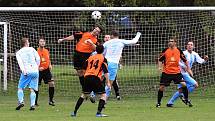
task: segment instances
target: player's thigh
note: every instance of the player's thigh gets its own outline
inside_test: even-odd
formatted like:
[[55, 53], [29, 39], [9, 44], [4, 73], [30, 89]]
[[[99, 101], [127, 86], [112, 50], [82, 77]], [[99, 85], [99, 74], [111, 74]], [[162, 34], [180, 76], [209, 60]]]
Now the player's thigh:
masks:
[[197, 84], [197, 82], [188, 74], [184, 75], [183, 76], [184, 81], [185, 79], [186, 84], [191, 85], [189, 86], [193, 86]]
[[46, 71], [45, 69], [43, 76], [44, 74], [43, 79], [45, 84], [49, 84], [47, 83], [53, 81], [51, 72], [48, 68]]
[[94, 81], [92, 77], [90, 76], [86, 76], [84, 79], [84, 81], [82, 87], [82, 92], [85, 94], [90, 94], [93, 90], [92, 86], [93, 88], [93, 81]]
[[109, 80], [114, 81], [116, 77], [118, 69], [118, 64], [116, 63], [108, 62], [108, 68], [109, 76]]
[[174, 84], [182, 84], [184, 82], [183, 77], [181, 73], [177, 73], [179, 74], [174, 74], [170, 75], [173, 77], [171, 77], [174, 82]]
[[98, 94], [104, 94], [105, 92], [105, 82], [100, 80], [99, 78], [95, 78], [93, 89], [94, 92]]
[[36, 91], [38, 91], [38, 83], [39, 73], [38, 72], [34, 72], [33, 74], [32, 72], [30, 76], [31, 78], [29, 85], [29, 88], [34, 89]]
[[31, 79], [29, 76], [30, 75], [25, 75], [21, 74], [20, 77], [18, 85], [18, 88], [22, 88], [22, 89], [26, 88], [29, 83]]
[[169, 86], [170, 86], [170, 84], [172, 80], [170, 75], [163, 72], [161, 75], [160, 80], [160, 85]]
[[83, 69], [83, 66], [85, 62], [89, 57], [90, 55], [90, 53], [82, 53], [75, 51], [73, 55], [73, 64], [75, 65], [73, 65], [76, 70], [80, 70]]

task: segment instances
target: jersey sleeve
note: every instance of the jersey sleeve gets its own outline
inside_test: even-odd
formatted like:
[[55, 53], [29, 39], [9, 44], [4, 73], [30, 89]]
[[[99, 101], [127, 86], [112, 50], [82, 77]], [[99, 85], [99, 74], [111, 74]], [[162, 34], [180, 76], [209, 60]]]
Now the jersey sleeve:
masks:
[[73, 35], [76, 41], [77, 40], [78, 40], [82, 38], [83, 32], [77, 32], [73, 34]]
[[141, 35], [142, 34], [138, 32], [135, 37], [136, 38], [134, 38], [131, 40], [125, 40], [121, 39], [121, 42], [125, 44], [126, 45], [130, 44], [134, 44], [137, 43]]
[[16, 58], [21, 71], [23, 72], [24, 70], [24, 66], [21, 56], [20, 57], [19, 52], [16, 53]]
[[159, 60], [161, 62], [163, 62], [165, 59], [165, 53], [168, 48], [166, 48], [160, 53]]
[[104, 73], [108, 73], [107, 64], [107, 60], [108, 59], [104, 58], [104, 61], [102, 65], [102, 69]]
[[180, 57], [183, 62], [187, 62], [187, 60], [182, 50], [178, 48], [178, 49], [180, 52]]
[[33, 52], [35, 57], [35, 60], [38, 66], [40, 65], [40, 57], [37, 51], [33, 48]]
[[205, 62], [205, 60], [200, 57], [198, 53], [196, 53], [195, 56], [196, 62], [200, 63], [201, 64]]
[[86, 70], [88, 65], [88, 60], [86, 60], [83, 66], [83, 69]]

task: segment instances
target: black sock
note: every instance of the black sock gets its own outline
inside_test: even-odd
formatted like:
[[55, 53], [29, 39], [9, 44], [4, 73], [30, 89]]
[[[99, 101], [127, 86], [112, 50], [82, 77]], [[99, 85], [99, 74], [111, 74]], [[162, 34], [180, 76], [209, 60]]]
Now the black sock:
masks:
[[119, 96], [119, 86], [117, 81], [116, 78], [113, 82], [112, 86], [113, 86], [116, 96], [116, 97]]
[[98, 109], [97, 113], [99, 113], [97, 114], [101, 113], [102, 110], [105, 104], [105, 100], [101, 99], [99, 100]]
[[84, 100], [84, 98], [80, 97], [79, 98], [76, 104], [74, 112], [76, 115], [77, 111], [83, 102]]
[[35, 103], [36, 104], [38, 104], [38, 100], [39, 90], [37, 91], [35, 91], [36, 96]]
[[188, 100], [188, 91], [187, 87], [182, 87], [182, 92], [184, 95], [185, 100]]
[[158, 101], [157, 99], [158, 103], [159, 105], [161, 102], [161, 100], [163, 96], [163, 91], [160, 91], [159, 89], [158, 94]]
[[54, 87], [49, 87], [49, 101], [53, 102], [54, 92]]
[[84, 80], [84, 76], [80, 76], [79, 79], [81, 86], [83, 86]]

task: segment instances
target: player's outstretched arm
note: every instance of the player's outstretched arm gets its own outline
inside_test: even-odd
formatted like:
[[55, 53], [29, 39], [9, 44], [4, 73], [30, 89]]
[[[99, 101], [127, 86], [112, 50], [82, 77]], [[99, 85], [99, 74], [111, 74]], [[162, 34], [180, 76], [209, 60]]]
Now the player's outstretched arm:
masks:
[[131, 40], [124, 40], [123, 43], [126, 44], [136, 44], [138, 41], [141, 35], [141, 33], [139, 32], [137, 32], [136, 36], [134, 36], [136, 37]]
[[74, 40], [74, 35], [70, 35], [70, 36], [60, 39], [58, 39], [58, 43], [60, 43], [64, 41], [69, 41]]

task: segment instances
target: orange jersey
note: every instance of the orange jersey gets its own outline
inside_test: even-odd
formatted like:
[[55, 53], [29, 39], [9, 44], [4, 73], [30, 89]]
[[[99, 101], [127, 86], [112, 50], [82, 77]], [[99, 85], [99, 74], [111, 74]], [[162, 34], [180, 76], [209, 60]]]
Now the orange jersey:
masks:
[[84, 32], [86, 33], [83, 33], [82, 37], [76, 45], [76, 51], [84, 53], [91, 53], [95, 50], [93, 49], [91, 44], [87, 42], [88, 43], [84, 42], [89, 39], [95, 44], [97, 43], [97, 38], [94, 36], [89, 32]]
[[101, 80], [102, 75], [102, 72], [107, 73], [108, 73], [107, 66], [107, 61], [102, 54], [95, 54], [97, 55], [90, 56], [86, 62], [86, 63], [85, 67], [86, 71], [84, 76], [87, 77], [85, 76], [91, 75], [99, 77]]
[[183, 53], [179, 48], [175, 47], [174, 49], [167, 48], [163, 50], [160, 56], [159, 60], [161, 63], [162, 61], [164, 65], [163, 70], [163, 72], [167, 74], [175, 74], [180, 73], [179, 62], [181, 58], [185, 63], [187, 61]]
[[50, 58], [49, 51], [48, 50], [44, 48], [42, 49], [38, 48], [37, 51], [40, 57], [40, 66], [38, 67], [43, 67], [45, 69], [49, 68], [50, 62]]

